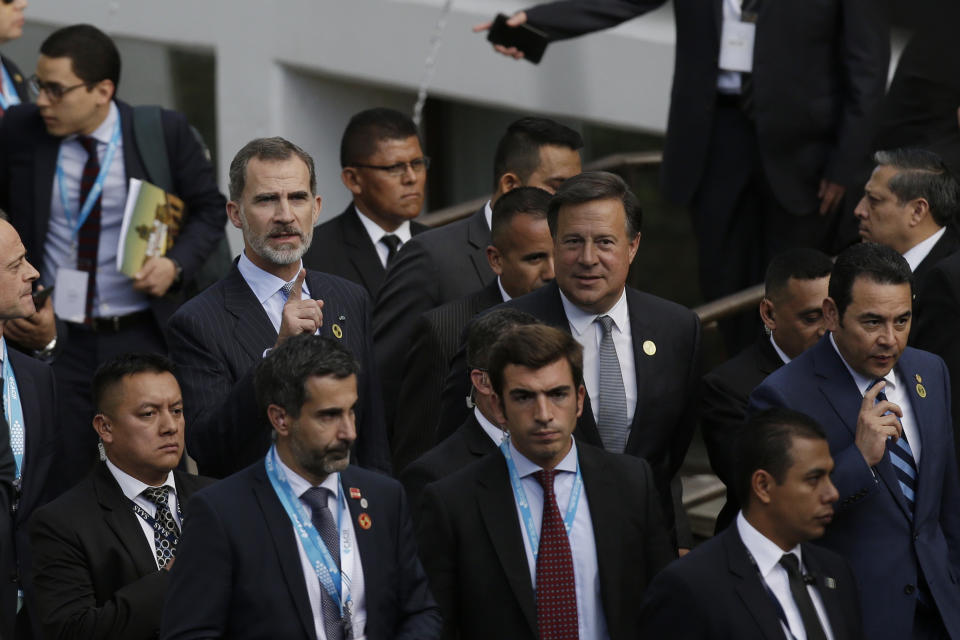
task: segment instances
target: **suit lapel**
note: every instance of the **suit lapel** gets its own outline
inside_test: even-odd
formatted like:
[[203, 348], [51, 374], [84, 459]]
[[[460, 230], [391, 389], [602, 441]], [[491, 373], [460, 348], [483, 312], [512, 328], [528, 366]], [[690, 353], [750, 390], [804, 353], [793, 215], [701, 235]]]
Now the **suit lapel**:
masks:
[[[919, 395], [917, 388], [923, 382], [917, 382], [917, 377], [928, 383], [935, 379], [935, 372], [921, 368], [917, 364], [909, 351], [905, 351], [896, 366], [900, 382], [905, 386], [904, 393], [909, 395], [915, 426], [920, 435], [921, 454], [916, 485], [915, 513], [934, 513], [940, 509], [932, 503], [940, 501], [941, 497], [937, 486], [928, 482], [924, 482], [924, 478], [937, 478], [942, 476], [942, 450], [935, 445], [941, 440], [934, 436], [938, 419], [932, 410], [933, 406], [926, 398], [926, 387], [924, 387], [924, 398]], [[934, 446], [924, 447], [924, 442], [931, 442]], [[897, 484], [897, 493], [902, 499], [902, 493]], [[906, 503], [904, 498], [901, 505], [906, 509]]]
[[103, 511], [104, 520], [117, 537], [120, 543], [127, 551], [139, 575], [148, 575], [157, 572], [156, 558], [152, 552], [141, 527], [128, 499], [124, 495], [105, 463], [98, 463], [93, 474], [93, 482], [98, 501]]
[[468, 449], [474, 456], [481, 457], [497, 450], [493, 442], [480, 425], [475, 416], [471, 413], [464, 425], [464, 438]]
[[835, 640], [848, 640], [847, 631], [844, 621], [847, 614], [844, 610], [839, 598], [834, 576], [825, 575], [826, 569], [820, 564], [819, 559], [808, 544], [802, 544], [803, 561], [808, 573], [813, 575], [816, 579], [817, 585], [817, 590], [821, 597]]
[[342, 242], [352, 249], [348, 251], [348, 258], [359, 273], [367, 290], [375, 293], [382, 284], [385, 272], [376, 249], [369, 236], [352, 203], [341, 217]]
[[[370, 495], [367, 486], [354, 476], [349, 466], [341, 475], [342, 486], [349, 494], [344, 496], [350, 515], [350, 525], [355, 533], [364, 579], [364, 587], [367, 611], [376, 613], [382, 610], [385, 598], [382, 592], [384, 585], [380, 568], [386, 565], [386, 560], [381, 559], [381, 552], [388, 546], [378, 539], [386, 529], [383, 522], [378, 522], [378, 513], [377, 496]], [[368, 501], [368, 509], [361, 508], [360, 500], [349, 496], [350, 488], [359, 488], [361, 497]], [[359, 525], [359, 519], [362, 513], [367, 513], [370, 525], [366, 530]]]
[[637, 446], [636, 441], [644, 437], [641, 424], [643, 409], [647, 404], [646, 394], [650, 388], [649, 382], [656, 379], [658, 366], [661, 370], [663, 365], [658, 365], [656, 352], [652, 357], [643, 351], [643, 343], [655, 334], [655, 329], [649, 326], [641, 308], [641, 304], [635, 292], [627, 286], [626, 291], [630, 328], [632, 339], [637, 392], [637, 401], [635, 411], [632, 417], [630, 431], [626, 445], [625, 451], [635, 451]]
[[492, 271], [486, 258], [485, 250], [490, 241], [490, 230], [486, 223], [485, 208], [481, 209], [471, 217], [467, 229], [468, 241], [472, 249], [471, 259], [481, 286], [491, 277]]
[[235, 332], [237, 344], [246, 351], [251, 358], [258, 360], [262, 357], [263, 350], [276, 342], [277, 333], [263, 308], [239, 271], [235, 262], [224, 281], [224, 303], [226, 310], [236, 318]]
[[762, 335], [757, 341], [756, 363], [758, 370], [767, 375], [771, 374], [782, 366], [783, 362], [772, 345], [770, 337], [766, 335]]
[[611, 475], [602, 471], [602, 461], [595, 452], [585, 447], [578, 447], [578, 457], [593, 525], [603, 607], [607, 620], [620, 620], [623, 613], [619, 609], [623, 601], [617, 592], [622, 570], [621, 551], [623, 543], [621, 527], [617, 526], [622, 519], [622, 514], [618, 510], [614, 496], [618, 495], [618, 489]]
[[475, 474], [478, 479], [477, 501], [483, 522], [514, 595], [521, 608], [533, 635], [537, 636], [537, 630], [534, 592], [530, 577], [520, 523], [518, 518], [505, 462], [501, 456], [493, 456], [488, 460], [483, 461], [485, 473]]
[[784, 636], [776, 610], [756, 568], [751, 562], [746, 549], [739, 535], [737, 527], [734, 523], [722, 533], [724, 546], [727, 556], [728, 569], [735, 578], [735, 590], [762, 633], [762, 637], [768, 640], [783, 640]]
[[317, 577], [304, 575], [300, 559], [298, 544], [289, 518], [267, 477], [262, 463], [256, 470], [252, 489], [260, 506], [284, 575], [287, 587], [299, 615], [306, 637], [314, 638], [316, 634], [313, 615], [306, 588], [306, 580]]

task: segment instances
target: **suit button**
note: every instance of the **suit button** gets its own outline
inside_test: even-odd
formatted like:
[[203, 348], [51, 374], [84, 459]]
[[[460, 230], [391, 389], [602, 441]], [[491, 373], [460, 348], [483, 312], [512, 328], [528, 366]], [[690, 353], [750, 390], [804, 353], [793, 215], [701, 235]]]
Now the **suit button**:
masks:
[[904, 593], [907, 595], [911, 595], [914, 593], [915, 589], [914, 585], [907, 584], [904, 588]]

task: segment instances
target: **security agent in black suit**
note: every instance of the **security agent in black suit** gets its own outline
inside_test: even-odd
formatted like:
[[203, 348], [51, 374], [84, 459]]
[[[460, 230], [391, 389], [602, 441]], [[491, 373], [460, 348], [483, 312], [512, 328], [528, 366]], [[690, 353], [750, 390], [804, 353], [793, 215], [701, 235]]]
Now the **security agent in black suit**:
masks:
[[418, 515], [420, 497], [425, 486], [434, 481], [452, 474], [483, 456], [496, 450], [505, 436], [502, 426], [497, 421], [494, 392], [488, 375], [490, 349], [497, 339], [516, 326], [535, 324], [537, 320], [532, 315], [512, 309], [502, 308], [480, 316], [470, 323], [467, 329], [467, 360], [470, 370], [472, 414], [457, 429], [438, 444], [403, 469], [399, 477], [407, 492], [414, 516]]
[[355, 453], [360, 466], [390, 472], [390, 460], [370, 336], [369, 297], [362, 287], [339, 277], [302, 269], [301, 258], [312, 240], [313, 225], [320, 213], [321, 197], [317, 195], [313, 160], [305, 151], [283, 138], [253, 139], [236, 154], [230, 168], [230, 202], [226, 205], [231, 222], [243, 231], [245, 249], [227, 276], [181, 307], [171, 319], [168, 328], [171, 354], [181, 374], [189, 424], [188, 450], [204, 475], [224, 477], [261, 458], [270, 445], [271, 427], [256, 406], [252, 383], [255, 368], [269, 350], [295, 334], [317, 332], [343, 342], [362, 364], [359, 383], [363, 397], [356, 413], [360, 436]]
[[376, 108], [360, 112], [352, 117], [343, 134], [340, 151], [341, 180], [353, 195], [353, 200], [343, 213], [317, 227], [314, 232], [314, 241], [303, 259], [305, 267], [345, 278], [365, 287], [372, 298], [376, 296], [388, 267], [399, 248], [413, 236], [426, 231], [428, 227], [415, 221], [423, 206], [429, 158], [423, 155], [416, 125], [408, 116], [392, 109]]
[[[358, 402], [357, 363], [338, 340], [302, 333], [284, 342], [258, 365], [255, 383], [257, 398], [277, 435], [267, 457], [194, 497], [163, 613], [161, 637], [167, 640], [193, 638], [265, 638], [342, 640], [365, 637], [371, 640], [436, 640], [442, 623], [419, 558], [403, 489], [395, 479], [348, 465], [351, 442], [357, 437], [354, 409]], [[338, 578], [324, 583], [318, 564]]]
[[[39, 619], [35, 612], [33, 586], [30, 579], [31, 553], [26, 524], [33, 512], [64, 489], [66, 482], [62, 467], [62, 444], [60, 440], [54, 377], [49, 366], [17, 351], [6, 344], [6, 330], [12, 320], [29, 316], [36, 312], [30, 291], [39, 274], [27, 260], [25, 250], [15, 230], [7, 221], [4, 213], [0, 210], [0, 360], [9, 358], [10, 371], [5, 370], [0, 388], [3, 409], [0, 415], [0, 577], [0, 638], [39, 638]], [[21, 442], [23, 457], [19, 463], [15, 460], [14, 446], [16, 439]], [[24, 600], [18, 599], [18, 590], [23, 590]]]
[[[874, 155], [876, 167], [864, 188], [864, 195], [856, 207], [855, 214], [858, 219], [860, 236], [865, 240], [885, 245], [897, 251], [906, 259], [913, 273], [913, 290], [918, 293], [914, 296], [913, 313], [914, 322], [920, 323], [925, 315], [924, 286], [927, 275], [936, 264], [960, 249], [960, 236], [956, 229], [955, 215], [960, 203], [960, 183], [939, 156], [930, 151], [914, 148], [880, 151]], [[919, 334], [915, 331], [910, 337], [911, 346], [915, 344]]]
[[768, 266], [765, 281], [765, 292], [758, 308], [765, 332], [750, 346], [703, 377], [700, 393], [700, 424], [712, 469], [727, 487], [727, 500], [717, 519], [715, 531], [719, 533], [733, 521], [740, 506], [733, 490], [735, 471], [735, 439], [745, 421], [749, 395], [768, 375], [815, 344], [825, 332], [821, 302], [826, 297], [832, 263], [828, 256], [814, 249], [799, 248], [787, 251], [775, 257]]
[[[174, 192], [185, 202], [183, 224], [175, 243], [164, 256], [148, 258], [133, 280], [116, 270], [116, 254], [129, 178], [149, 179], [134, 130], [132, 107], [115, 99], [120, 71], [120, 56], [109, 36], [89, 25], [75, 25], [56, 30], [41, 45], [35, 84], [39, 92], [36, 105], [18, 105], [8, 110], [0, 123], [0, 206], [4, 206], [38, 267], [44, 287], [61, 284], [35, 316], [11, 324], [8, 335], [22, 346], [53, 356], [63, 419], [67, 475], [74, 483], [84, 476], [97, 458], [96, 438], [89, 426], [94, 411], [90, 399], [90, 380], [98, 363], [129, 350], [167, 352], [162, 329], [179, 302], [175, 290], [194, 277], [224, 233], [224, 200], [217, 188], [213, 168], [182, 114], [164, 110], [159, 117]], [[102, 194], [90, 202], [90, 213], [79, 227], [84, 185], [82, 174], [89, 168], [91, 176], [104, 175]], [[109, 149], [117, 151], [108, 166]]]
[[486, 287], [465, 298], [446, 304], [422, 314], [417, 324], [408, 353], [391, 438], [394, 468], [398, 472], [453, 431], [460, 424], [438, 425], [441, 392], [451, 358], [455, 355], [465, 328], [475, 315], [506, 300], [521, 296], [550, 282], [554, 277], [552, 241], [546, 217], [551, 194], [537, 187], [518, 187], [499, 197], [493, 206], [491, 243], [487, 248], [487, 259], [496, 276]]
[[374, 315], [374, 339], [381, 376], [388, 424], [392, 425], [396, 414], [395, 401], [400, 391], [402, 370], [395, 365], [406, 356], [417, 320], [422, 313], [475, 292], [489, 284], [494, 275], [485, 254], [490, 242], [492, 206], [500, 196], [519, 186], [539, 187], [553, 194], [563, 181], [581, 172], [580, 148], [584, 145], [580, 134], [547, 118], [527, 117], [512, 123], [498, 143], [494, 158], [493, 193], [490, 202], [470, 217], [418, 236], [405, 245], [390, 268], [376, 299]]
[[661, 572], [649, 587], [641, 605], [640, 637], [686, 640], [731, 640], [745, 638], [825, 638], [827, 629], [835, 640], [856, 640], [864, 637], [856, 582], [850, 569], [840, 555], [808, 543], [822, 535], [830, 522], [838, 493], [829, 476], [834, 465], [823, 429], [809, 417], [791, 410], [773, 409], [753, 416], [737, 441], [736, 490], [744, 505], [734, 524]]
[[169, 569], [173, 565], [184, 512], [191, 495], [213, 481], [175, 470], [184, 449], [183, 400], [170, 361], [160, 355], [131, 353], [113, 359], [101, 365], [92, 381], [97, 412], [92, 425], [102, 440], [106, 461], [98, 463], [82, 482], [35, 513], [30, 523], [31, 544], [34, 554], [33, 572], [37, 609], [46, 637], [122, 638], [131, 640], [155, 638], [159, 630], [161, 607], [169, 582]]
[[[28, 102], [30, 98], [24, 77], [15, 63], [7, 57], [0, 55], [0, 63], [2, 63], [3, 86], [0, 90], [0, 116], [10, 106], [19, 103]], [[27, 0], [11, 0], [0, 4], [0, 45], [18, 38], [22, 35], [24, 23], [24, 10], [27, 5]], [[12, 89], [12, 96], [6, 93]]]
[[[872, 0], [827, 0], [820, 2], [688, 0], [673, 2], [677, 34], [675, 68], [662, 171], [663, 189], [670, 199], [690, 207], [697, 236], [701, 289], [708, 301], [754, 285], [762, 279], [764, 266], [776, 254], [795, 246], [827, 247], [831, 238], [832, 214], [838, 212], [846, 187], [853, 183], [872, 144], [877, 112], [885, 90], [889, 53], [889, 37], [884, 8]], [[624, 0], [597, 3], [590, 0], [561, 0], [532, 7], [511, 17], [510, 25], [527, 22], [546, 33], [552, 42], [608, 28], [666, 4], [666, 0]], [[754, 338], [752, 313], [723, 326], [731, 354]], [[742, 64], [728, 64], [724, 33], [737, 28], [733, 42], [741, 44], [755, 26], [755, 42]]]
[[[606, 172], [586, 172], [567, 180], [551, 200], [548, 218], [554, 242], [555, 282], [503, 305], [530, 313], [544, 323], [573, 333], [585, 349], [586, 407], [578, 421], [576, 435], [579, 440], [614, 452], [643, 457], [652, 467], [668, 526], [674, 523], [674, 510], [670, 484], [685, 458], [697, 421], [696, 391], [700, 376], [700, 322], [688, 308], [625, 286], [629, 267], [639, 248], [642, 217], [639, 201], [620, 177]], [[444, 389], [440, 425], [456, 423], [464, 419], [466, 365], [462, 346], [452, 362]], [[603, 316], [612, 318], [610, 333], [619, 366], [607, 369], [611, 373], [619, 370], [626, 408], [613, 396], [607, 415], [602, 393], [617, 380], [599, 376]]]

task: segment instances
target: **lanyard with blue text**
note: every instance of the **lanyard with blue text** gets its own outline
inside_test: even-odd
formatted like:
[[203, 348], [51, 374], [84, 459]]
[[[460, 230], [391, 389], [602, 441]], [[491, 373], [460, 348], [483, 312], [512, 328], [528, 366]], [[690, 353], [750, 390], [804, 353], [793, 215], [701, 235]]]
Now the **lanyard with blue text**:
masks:
[[[275, 492], [294, 526], [298, 536], [321, 584], [330, 596], [338, 605], [342, 621], [348, 623], [351, 610], [350, 580], [345, 572], [341, 573], [312, 522], [311, 514], [292, 489], [284, 473], [280, 468], [275, 445], [273, 445], [265, 458], [266, 472]], [[342, 485], [338, 489], [338, 511], [337, 526], [340, 543], [341, 566], [346, 566], [353, 545], [344, 545], [343, 519], [342, 515], [346, 509]], [[345, 597], [341, 595], [344, 586], [346, 590]]]
[[14, 456], [16, 468], [16, 481], [21, 478], [21, 470], [24, 453], [22, 446], [15, 446], [14, 437], [17, 433], [22, 440], [24, 436], [24, 422], [19, 393], [15, 376], [10, 361], [5, 340], [3, 343], [3, 396], [6, 420], [9, 428], [9, 436], [11, 448]]
[[76, 218], [71, 215], [66, 190], [64, 172], [62, 166], [62, 146], [58, 158], [56, 171], [62, 208], [68, 224], [72, 227], [73, 237], [76, 238], [77, 234], [89, 215], [97, 199], [100, 195], [114, 157], [120, 142], [121, 132], [119, 117], [115, 124], [107, 150], [97, 178]]
[[[135, 514], [145, 521], [152, 530], [175, 546], [178, 540], [176, 535], [167, 532], [163, 525], [159, 524], [154, 517], [147, 513], [145, 509], [135, 502], [131, 500], [132, 508]], [[184, 520], [180, 505], [179, 498], [176, 500], [177, 514], [180, 524], [180, 529], [182, 530]]]
[[[522, 484], [510, 451], [510, 440], [505, 438], [499, 447], [505, 457], [511, 484], [516, 502], [523, 516], [523, 526], [526, 532], [535, 563], [538, 555], [539, 543], [539, 536], [526, 494]], [[583, 484], [579, 464], [577, 460], [576, 474], [564, 519], [564, 523], [568, 538], [571, 533], [582, 490]]]
[[2, 92], [0, 92], [0, 106], [5, 111], [11, 106], [20, 104], [20, 100], [13, 83], [5, 66], [0, 65], [0, 69], [2, 69]]

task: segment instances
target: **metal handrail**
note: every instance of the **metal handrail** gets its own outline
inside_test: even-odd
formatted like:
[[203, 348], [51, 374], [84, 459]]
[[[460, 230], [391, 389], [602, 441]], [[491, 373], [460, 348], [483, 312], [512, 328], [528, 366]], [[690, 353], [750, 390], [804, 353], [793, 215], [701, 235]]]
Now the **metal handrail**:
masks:
[[763, 298], [765, 286], [761, 283], [694, 308], [694, 312], [699, 316], [702, 325], [706, 325], [744, 310], [755, 308]]

